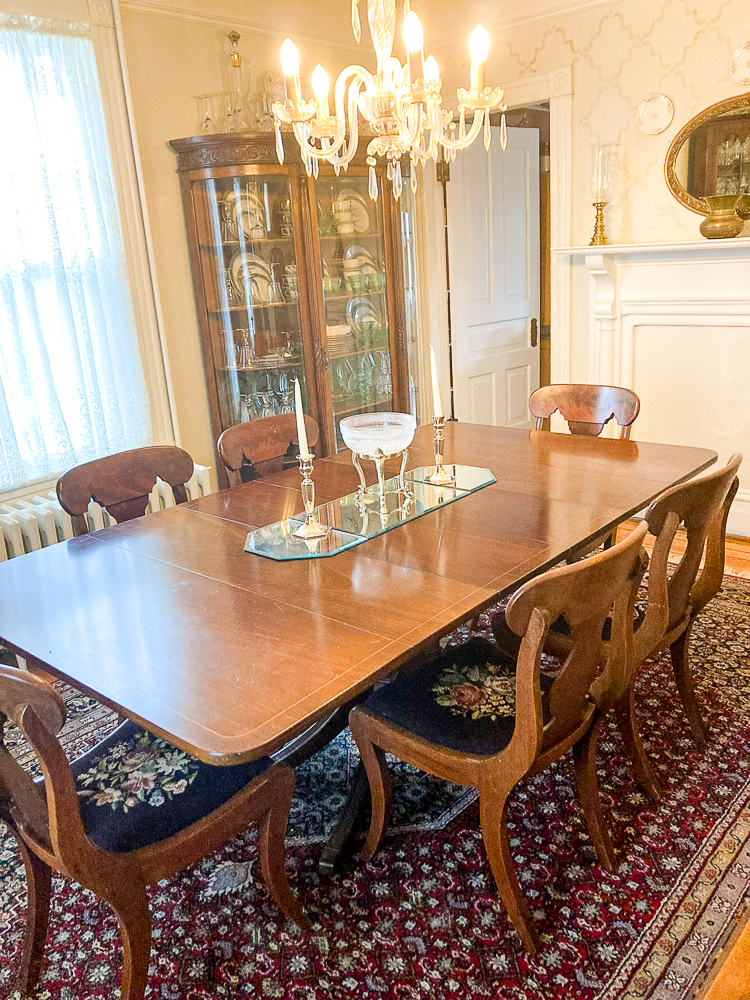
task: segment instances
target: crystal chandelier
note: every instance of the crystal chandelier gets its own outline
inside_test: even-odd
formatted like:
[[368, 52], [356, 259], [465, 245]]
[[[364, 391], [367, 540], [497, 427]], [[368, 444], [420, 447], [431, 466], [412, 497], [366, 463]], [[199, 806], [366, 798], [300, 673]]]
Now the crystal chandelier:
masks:
[[[329, 76], [319, 64], [311, 75], [315, 100], [304, 100], [299, 75], [299, 53], [289, 37], [281, 47], [281, 61], [287, 87], [287, 100], [273, 103], [277, 154], [281, 164], [284, 156], [280, 125], [291, 125], [309, 175], [317, 176], [320, 159], [332, 164], [337, 174], [351, 163], [359, 144], [359, 114], [368, 126], [369, 194], [373, 201], [379, 196], [375, 167], [379, 156], [387, 161], [387, 175], [397, 200], [402, 192], [401, 158], [408, 154], [412, 162], [411, 185], [416, 190], [416, 165], [439, 159], [441, 148], [447, 161], [454, 160], [457, 150], [467, 148], [478, 136], [484, 124], [484, 145], [489, 152], [491, 138], [490, 111], [498, 107], [503, 113], [500, 138], [503, 150], [507, 142], [502, 88], [485, 87], [485, 66], [489, 51], [490, 37], [481, 25], [476, 28], [470, 39], [471, 65], [470, 90], [457, 88], [459, 119], [457, 126], [450, 110], [443, 109], [439, 68], [433, 55], [424, 59], [422, 26], [416, 13], [409, 10], [409, 0], [404, 1], [403, 35], [407, 53], [405, 66], [392, 54], [396, 24], [396, 0], [367, 0], [367, 16], [378, 65], [375, 75], [360, 65], [348, 65], [337, 77], [334, 93], [334, 115], [329, 112]], [[361, 40], [358, 0], [352, 0], [352, 26], [357, 43]], [[467, 130], [466, 112], [474, 113]]]

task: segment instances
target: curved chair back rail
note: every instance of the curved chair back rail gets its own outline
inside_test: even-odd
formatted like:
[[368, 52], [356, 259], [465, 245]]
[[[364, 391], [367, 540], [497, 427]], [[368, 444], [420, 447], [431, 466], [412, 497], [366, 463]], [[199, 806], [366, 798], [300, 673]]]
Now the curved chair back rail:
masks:
[[589, 436], [598, 436], [607, 422], [614, 417], [621, 428], [620, 438], [629, 439], [632, 425], [639, 413], [640, 400], [632, 390], [618, 387], [583, 384], [556, 384], [539, 388], [529, 397], [529, 408], [532, 414], [537, 417], [536, 430], [542, 430], [545, 421], [557, 410], [567, 422], [571, 433]]
[[85, 514], [92, 499], [100, 504], [119, 522], [130, 520], [145, 514], [150, 495], [158, 478], [171, 485], [176, 503], [183, 503], [188, 499], [185, 485], [192, 477], [195, 463], [187, 452], [175, 446], [157, 445], [118, 453], [80, 465], [63, 474], [57, 482], [57, 495], [62, 508], [72, 516], [76, 535], [85, 534], [88, 530]]
[[[27, 924], [18, 985], [23, 995], [32, 994], [39, 979], [49, 918], [52, 871], [59, 871], [105, 898], [118, 916], [123, 942], [124, 959], [121, 992], [122, 1000], [142, 1000], [147, 982], [151, 945], [151, 926], [146, 887], [170, 876], [213, 852], [255, 820], [260, 820], [260, 859], [263, 876], [270, 893], [286, 917], [305, 929], [309, 924], [290, 890], [284, 871], [284, 838], [294, 786], [294, 773], [288, 766], [266, 759], [228, 767], [209, 766], [152, 737], [127, 721], [71, 765], [56, 735], [65, 721], [65, 704], [49, 683], [27, 672], [0, 666], [0, 712], [19, 728], [39, 759], [45, 781], [34, 781], [0, 742], [0, 816], [17, 842], [25, 865], [28, 888]], [[129, 811], [115, 809], [111, 795], [123, 797], [122, 745], [142, 748], [145, 738], [158, 774], [161, 762], [167, 779], [176, 761], [190, 776], [183, 791], [167, 797], [160, 805], [132, 801]], [[89, 778], [92, 773], [106, 776], [105, 802], [95, 800], [102, 788]]]
[[[689, 607], [692, 618], [696, 616], [719, 591], [723, 577], [727, 520], [732, 502], [739, 486], [738, 472], [743, 456], [739, 453], [734, 453], [725, 467], [667, 490], [650, 505], [645, 515], [651, 534], [659, 535], [670, 512], [674, 512], [685, 529], [687, 541], [686, 549], [671, 577], [668, 588], [669, 610], [668, 635], [685, 617]], [[706, 556], [702, 570], [700, 566], [704, 552]]]
[[[281, 414], [235, 425], [225, 430], [218, 439], [218, 453], [227, 470], [231, 488], [242, 483], [241, 468], [245, 462], [251, 463], [261, 478], [280, 471], [290, 446], [298, 444], [296, 420], [295, 414]], [[310, 450], [316, 445], [319, 435], [318, 425], [313, 418], [305, 415], [305, 427]]]
[[[514, 868], [507, 826], [507, 798], [519, 781], [540, 771], [585, 739], [597, 716], [589, 691], [602, 663], [602, 629], [611, 617], [611, 654], [626, 671], [633, 641], [632, 609], [647, 560], [642, 542], [648, 527], [643, 523], [624, 542], [578, 563], [546, 572], [521, 587], [509, 602], [506, 613], [508, 625], [522, 640], [514, 663], [485, 641], [469, 664], [474, 673], [460, 673], [457, 665], [471, 644], [446, 650], [437, 660], [401, 671], [392, 682], [377, 689], [364, 705], [351, 710], [349, 720], [373, 794], [370, 831], [361, 855], [369, 861], [381, 842], [389, 818], [391, 786], [386, 752], [430, 774], [479, 789], [481, 831], [496, 884], [510, 917], [526, 948], [533, 952], [540, 946], [539, 936]], [[541, 658], [550, 624], [562, 614], [570, 624], [570, 646], [561, 669], [554, 680], [541, 676]], [[597, 786], [586, 769], [575, 769], [590, 831], [603, 865], [612, 866], [600, 835], [601, 813]], [[515, 686], [514, 707], [499, 708], [491, 716], [475, 710], [487, 696], [474, 684], [486, 668], [493, 677], [493, 691], [509, 682]], [[445, 703], [443, 691], [460, 689], [468, 707], [453, 711], [458, 702]]]

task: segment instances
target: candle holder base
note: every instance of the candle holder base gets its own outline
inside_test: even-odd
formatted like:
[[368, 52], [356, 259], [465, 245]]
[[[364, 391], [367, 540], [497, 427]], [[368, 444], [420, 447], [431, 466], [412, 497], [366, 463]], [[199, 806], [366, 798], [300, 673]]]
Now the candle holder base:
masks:
[[434, 485], [438, 485], [442, 486], [447, 485], [454, 485], [456, 481], [455, 477], [447, 473], [441, 464], [432, 475], [427, 478], [427, 482]]
[[328, 535], [331, 529], [330, 527], [321, 525], [313, 515], [310, 520], [306, 520], [295, 530], [291, 533], [296, 537], [307, 539], [320, 538]]
[[305, 511], [305, 521], [291, 533], [295, 536], [306, 540], [325, 537], [332, 529], [328, 526], [321, 525], [315, 514], [315, 492], [312, 477], [314, 455], [310, 453], [308, 457], [299, 457], [300, 473], [303, 477], [301, 487]]
[[435, 471], [426, 481], [433, 485], [444, 486], [456, 484], [455, 477], [446, 472], [443, 466], [443, 460], [442, 447], [444, 439], [443, 431], [446, 419], [442, 416], [435, 416], [433, 419], [433, 426], [435, 433], [434, 445], [435, 457]]
[[598, 201], [593, 203], [596, 211], [595, 225], [593, 234], [589, 246], [608, 245], [608, 240], [605, 232], [604, 223], [604, 209], [609, 202], [604, 201]]

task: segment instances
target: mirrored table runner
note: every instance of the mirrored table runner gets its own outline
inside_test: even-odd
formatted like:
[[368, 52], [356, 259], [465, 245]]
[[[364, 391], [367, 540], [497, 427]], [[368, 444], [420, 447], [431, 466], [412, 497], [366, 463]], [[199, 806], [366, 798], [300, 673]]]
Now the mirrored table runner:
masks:
[[386, 481], [386, 513], [380, 512], [380, 496], [373, 487], [365, 495], [355, 492], [315, 508], [315, 515], [321, 524], [331, 529], [325, 537], [304, 539], [292, 534], [304, 519], [303, 511], [283, 520], [248, 533], [244, 548], [246, 552], [281, 561], [327, 557], [350, 548], [400, 525], [446, 505], [497, 481], [489, 469], [458, 465], [449, 465], [444, 468], [457, 482], [449, 486], [435, 486], [426, 481], [434, 471], [434, 466], [417, 468], [403, 474], [408, 493], [399, 490], [399, 477], [394, 477]]

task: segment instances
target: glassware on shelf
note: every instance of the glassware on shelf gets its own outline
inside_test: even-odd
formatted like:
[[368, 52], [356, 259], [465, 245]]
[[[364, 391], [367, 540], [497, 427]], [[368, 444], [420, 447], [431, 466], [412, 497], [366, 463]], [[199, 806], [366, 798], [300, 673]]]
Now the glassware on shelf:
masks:
[[279, 398], [279, 413], [290, 413], [294, 412], [294, 390], [293, 383], [287, 371], [281, 371], [278, 376], [276, 391]]
[[259, 415], [250, 393], [240, 393], [241, 408], [240, 422], [246, 422], [252, 420], [257, 419]]
[[376, 396], [379, 400], [390, 398], [392, 394], [390, 360], [389, 355], [384, 351], [380, 353], [380, 366], [376, 381]]
[[203, 115], [197, 130], [198, 134], [214, 134], [218, 133], [218, 127], [211, 113], [211, 107], [210, 105], [211, 95], [202, 95], [197, 99], [202, 102], [203, 108]]
[[221, 120], [221, 131], [224, 133], [233, 133], [245, 130], [247, 127], [242, 118], [241, 110], [235, 108], [232, 93], [226, 93], [224, 96], [225, 109], [224, 114]]

